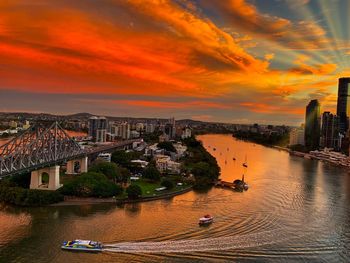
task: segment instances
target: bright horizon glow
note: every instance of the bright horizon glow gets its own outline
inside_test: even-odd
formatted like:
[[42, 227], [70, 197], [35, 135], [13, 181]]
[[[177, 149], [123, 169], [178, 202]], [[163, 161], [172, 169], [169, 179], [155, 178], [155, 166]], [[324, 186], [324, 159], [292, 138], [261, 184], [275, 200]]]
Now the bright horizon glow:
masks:
[[92, 1], [88, 0], [67, 1], [63, 0], [33, 1], [0, 1], [0, 111], [13, 112], [42, 112], [56, 114], [71, 114], [81, 112], [88, 112], [96, 115], [167, 118], [173, 116], [177, 119], [189, 118], [198, 120], [215, 122], [277, 124], [298, 125], [304, 121], [305, 108], [310, 99], [319, 99], [323, 111], [336, 112], [338, 77], [350, 77], [350, 48], [349, 17], [350, 3], [345, 0], [330, 1], [320, 0], [268, 0], [264, 1], [242, 0], [166, 0], [162, 1], [128, 0], [115, 1], [111, 0]]

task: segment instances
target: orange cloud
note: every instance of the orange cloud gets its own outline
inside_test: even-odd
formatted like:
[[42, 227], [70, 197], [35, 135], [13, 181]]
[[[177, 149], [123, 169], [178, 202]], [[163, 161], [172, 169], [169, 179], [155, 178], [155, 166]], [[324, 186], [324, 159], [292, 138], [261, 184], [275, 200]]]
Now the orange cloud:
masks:
[[219, 60], [232, 65], [233, 69], [237, 67], [244, 70], [253, 70], [259, 72], [263, 72], [267, 70], [268, 63], [259, 60], [250, 55], [237, 45], [232, 37], [219, 28], [209, 20], [203, 19], [190, 12], [187, 12], [169, 1], [150, 1], [146, 2], [141, 0], [130, 0], [129, 3], [133, 4], [138, 11], [154, 19], [167, 24], [180, 35], [189, 39], [195, 43], [197, 48], [202, 52], [212, 56]]
[[[250, 2], [242, 0], [221, 1], [152, 1], [133, 0], [123, 1], [102, 1], [97, 4], [93, 1], [62, 1], [56, 0], [35, 2], [17, 1], [0, 1], [0, 91], [13, 90], [41, 94], [104, 95], [114, 97], [107, 103], [112, 111], [116, 102], [128, 108], [136, 107], [157, 111], [161, 109], [173, 109], [180, 112], [184, 107], [196, 111], [208, 109], [228, 115], [241, 108], [254, 112], [270, 114], [283, 110], [291, 114], [301, 113], [301, 104], [312, 95], [321, 96], [328, 105], [334, 103], [334, 88], [338, 78], [348, 71], [335, 60], [322, 60], [324, 55], [314, 50], [306, 56], [298, 56], [298, 49], [318, 49], [331, 47], [326, 30], [313, 21], [301, 20], [297, 21], [262, 13]], [[222, 14], [218, 21], [203, 10], [212, 6], [212, 12]], [[207, 112], [197, 112], [187, 116], [212, 115]], [[276, 101], [268, 100], [278, 97]]]
[[283, 112], [283, 114], [287, 114], [300, 115], [304, 114], [305, 110], [304, 108], [287, 107], [279, 106], [275, 106], [271, 104], [260, 103], [248, 102], [243, 102], [245, 103], [240, 103], [240, 106], [242, 106], [253, 112], [268, 114], [275, 114], [279, 112]]
[[201, 0], [209, 7], [218, 10], [225, 20], [232, 24], [230, 25], [235, 28], [239, 28], [245, 32], [268, 39], [281, 45], [293, 49], [322, 49], [330, 46], [331, 41], [326, 36], [326, 31], [315, 22], [311, 20], [309, 21], [292, 21], [281, 17], [260, 13], [258, 9], [252, 4], [245, 0], [235, 0], [223, 1], [219, 0], [215, 1], [209, 0]]
[[231, 107], [221, 103], [217, 103], [205, 101], [191, 101], [183, 103], [184, 102], [167, 102], [161, 101], [141, 100], [116, 100], [115, 103], [119, 103], [124, 104], [131, 106], [143, 107], [154, 108], [164, 108], [173, 109], [194, 108], [202, 108], [206, 109], [208, 108], [225, 109], [230, 109]]

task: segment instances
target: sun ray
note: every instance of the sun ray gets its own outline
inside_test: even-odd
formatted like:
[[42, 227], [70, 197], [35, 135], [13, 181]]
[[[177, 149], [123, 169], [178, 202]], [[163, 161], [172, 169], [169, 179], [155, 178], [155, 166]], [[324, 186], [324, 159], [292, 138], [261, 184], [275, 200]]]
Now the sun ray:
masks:
[[326, 20], [328, 29], [329, 29], [329, 33], [333, 41], [334, 45], [333, 49], [334, 49], [337, 60], [337, 62], [342, 68], [346, 67], [345, 63], [344, 56], [341, 51], [341, 47], [339, 43], [339, 40], [343, 39], [343, 37], [341, 31], [341, 26], [339, 23], [340, 19], [333, 19], [335, 18], [334, 14], [339, 14], [339, 10], [340, 8], [338, 4], [338, 1], [332, 1], [332, 2], [325, 0], [319, 0], [320, 7], [323, 14]]

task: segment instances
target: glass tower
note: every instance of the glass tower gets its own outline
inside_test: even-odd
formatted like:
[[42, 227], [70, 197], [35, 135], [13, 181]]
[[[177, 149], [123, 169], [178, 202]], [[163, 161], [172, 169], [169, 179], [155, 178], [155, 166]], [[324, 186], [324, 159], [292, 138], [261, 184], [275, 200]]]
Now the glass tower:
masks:
[[319, 147], [320, 139], [320, 124], [321, 120], [320, 115], [320, 105], [318, 101], [319, 100], [311, 100], [307, 106], [306, 108], [305, 129], [305, 146], [310, 150], [314, 150], [318, 148]]
[[340, 78], [339, 80], [338, 91], [337, 110], [337, 114], [339, 117], [339, 131], [343, 134], [345, 134], [349, 128], [348, 119], [350, 115], [350, 100], [349, 102], [350, 96], [350, 78]]

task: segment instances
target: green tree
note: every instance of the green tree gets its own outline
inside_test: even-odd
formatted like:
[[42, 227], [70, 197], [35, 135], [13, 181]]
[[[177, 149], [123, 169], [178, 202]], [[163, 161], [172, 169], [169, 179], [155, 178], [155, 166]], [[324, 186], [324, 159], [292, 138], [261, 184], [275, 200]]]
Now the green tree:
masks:
[[200, 141], [196, 140], [195, 137], [189, 137], [191, 138], [187, 138], [182, 141], [186, 144], [187, 148], [188, 147], [196, 148], [201, 146], [202, 145]]
[[164, 179], [161, 183], [161, 185], [165, 187], [170, 190], [170, 189], [174, 188], [174, 183], [169, 179]]
[[124, 167], [128, 167], [130, 165], [131, 161], [130, 155], [128, 154], [123, 150], [119, 150], [114, 152], [113, 151], [111, 158], [112, 162], [113, 162], [119, 165]]
[[195, 183], [198, 188], [202, 188], [203, 187], [211, 184], [214, 180], [218, 178], [218, 171], [215, 166], [211, 166], [209, 163], [205, 162], [199, 162], [195, 164], [194, 163], [192, 170], [192, 172], [195, 178]]
[[126, 168], [122, 167], [118, 167], [118, 176], [117, 181], [121, 183], [127, 183], [131, 175], [130, 171]]
[[156, 167], [152, 165], [148, 165], [144, 170], [142, 174], [143, 178], [148, 179], [152, 181], [156, 182], [160, 181], [161, 175], [157, 168]]
[[161, 131], [156, 130], [156, 131], [152, 132], [154, 133], [149, 133], [145, 134], [142, 136], [145, 142], [150, 143], [154, 143], [158, 142], [159, 138], [160, 135], [164, 133]]
[[88, 172], [75, 177], [75, 178], [65, 184], [60, 190], [62, 194], [69, 195], [87, 197], [109, 197], [118, 195], [122, 193], [122, 188], [118, 185], [111, 183], [105, 175], [101, 173], [92, 172]]
[[112, 162], [113, 162], [120, 166], [127, 168], [132, 171], [138, 171], [140, 167], [139, 168], [139, 164], [132, 163], [131, 160], [137, 159], [140, 158], [141, 154], [141, 153], [130, 151], [131, 152], [127, 152], [123, 150], [118, 150], [113, 153], [111, 157]]
[[22, 174], [17, 174], [8, 178], [9, 181], [15, 186], [21, 187], [24, 188], [29, 188], [30, 184], [31, 177], [31, 173], [24, 173]]
[[126, 190], [127, 194], [129, 199], [138, 199], [142, 194], [142, 190], [140, 186], [133, 184], [129, 186]]
[[115, 163], [103, 161], [97, 161], [91, 166], [89, 170], [90, 172], [101, 173], [105, 175], [108, 179], [112, 180], [116, 183], [118, 177], [120, 176], [119, 173], [120, 172], [119, 168]]
[[161, 142], [157, 144], [157, 147], [163, 149], [167, 151], [174, 152], [176, 152], [176, 150], [174, 146], [171, 142], [163, 141], [165, 142]]

